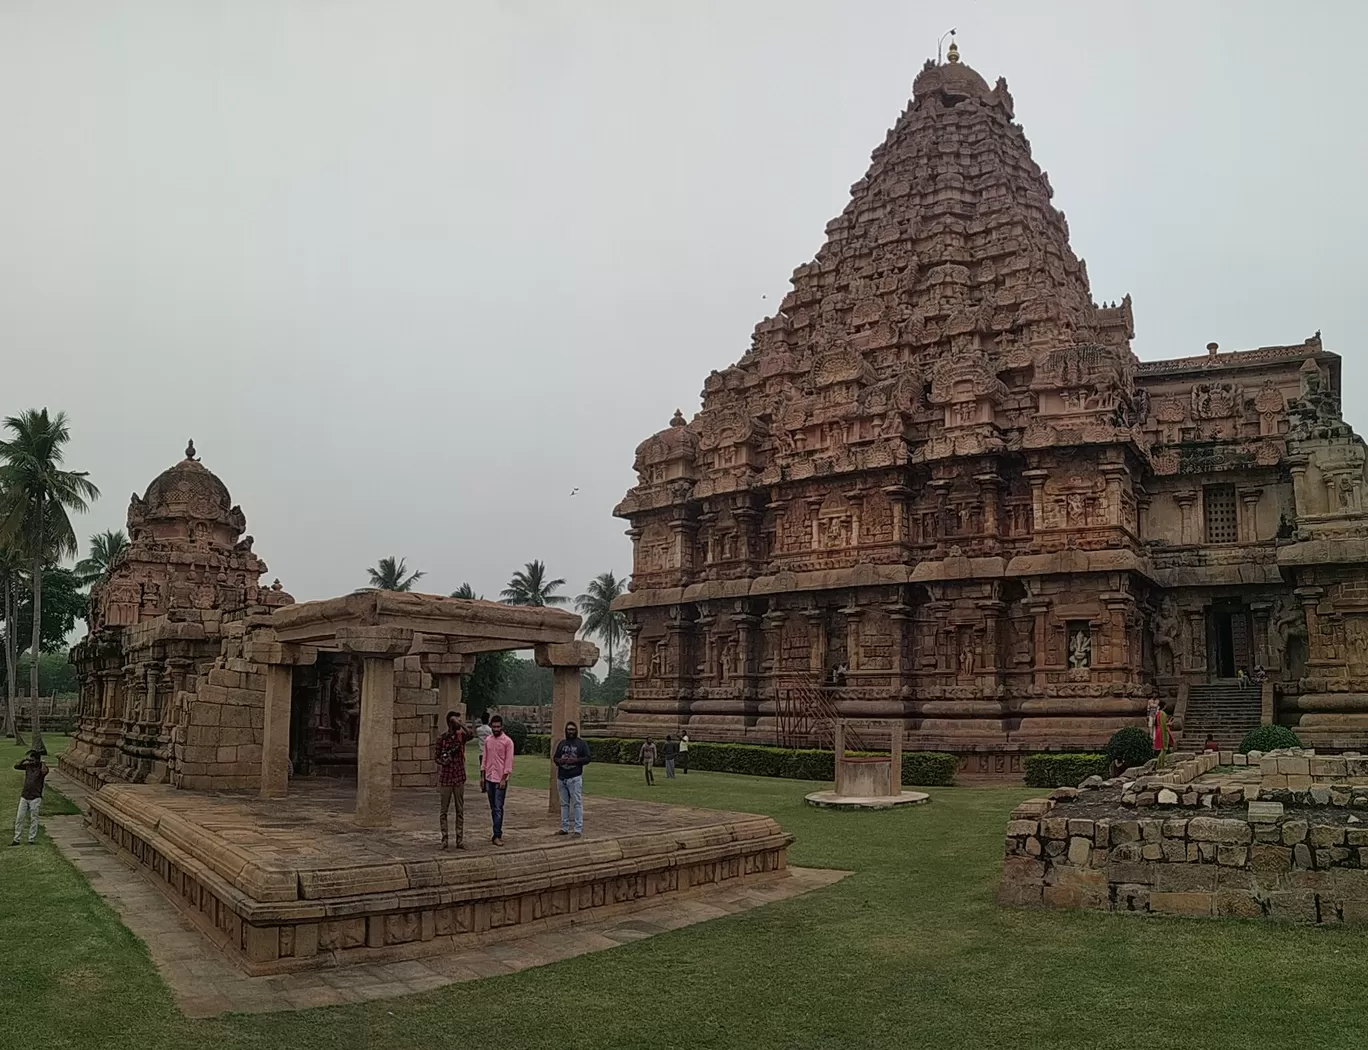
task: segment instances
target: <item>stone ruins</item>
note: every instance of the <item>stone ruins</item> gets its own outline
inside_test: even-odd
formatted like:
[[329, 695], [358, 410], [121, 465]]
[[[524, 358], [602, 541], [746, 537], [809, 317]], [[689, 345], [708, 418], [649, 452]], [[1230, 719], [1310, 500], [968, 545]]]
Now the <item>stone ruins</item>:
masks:
[[685, 724], [694, 739], [783, 739], [796, 704], [842, 717], [904, 719], [908, 745], [973, 755], [980, 771], [1016, 772], [1021, 754], [1047, 748], [1098, 748], [1116, 728], [1138, 722], [1155, 696], [1172, 702], [1190, 737], [1211, 732], [1228, 748], [1247, 728], [1274, 720], [1292, 725], [1308, 745], [1359, 746], [1368, 741], [1368, 552], [1364, 443], [1341, 418], [1339, 357], [1323, 348], [1318, 334], [1299, 343], [1142, 362], [1131, 352], [1132, 301], [1097, 305], [1046, 176], [1033, 160], [1004, 79], [990, 87], [952, 48], [945, 64], [927, 62], [903, 111], [813, 261], [798, 267], [778, 313], [760, 322], [742, 359], [705, 380], [700, 413], [675, 418], [636, 449], [637, 483], [617, 507], [635, 547], [632, 592], [620, 599], [634, 642], [629, 699], [620, 707], [616, 732], [646, 734]]

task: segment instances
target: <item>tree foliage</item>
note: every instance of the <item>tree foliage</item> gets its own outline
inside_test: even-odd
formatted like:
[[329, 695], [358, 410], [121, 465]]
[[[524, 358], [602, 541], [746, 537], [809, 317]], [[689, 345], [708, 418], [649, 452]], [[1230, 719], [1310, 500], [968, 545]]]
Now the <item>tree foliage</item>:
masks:
[[626, 592], [626, 581], [617, 579], [613, 572], [609, 571], [600, 574], [590, 581], [586, 590], [575, 599], [577, 609], [583, 617], [583, 632], [585, 636], [596, 636], [604, 642], [607, 653], [607, 662], [610, 676], [614, 667], [614, 654], [626, 637], [626, 619], [624, 614], [611, 608], [612, 602]]
[[380, 559], [376, 566], [367, 570], [369, 575], [369, 590], [376, 590], [398, 592], [410, 592], [414, 584], [425, 575], [422, 571], [408, 572], [405, 559], [390, 556]]
[[545, 564], [537, 559], [526, 563], [523, 569], [514, 573], [508, 585], [501, 593], [501, 598], [509, 604], [524, 606], [549, 606], [566, 604], [567, 598], [554, 593], [566, 584], [563, 578], [547, 579]]
[[115, 562], [129, 544], [127, 538], [123, 530], [111, 530], [99, 533], [91, 537], [88, 556], [76, 564], [75, 571], [80, 581], [81, 586], [89, 586], [107, 577]]

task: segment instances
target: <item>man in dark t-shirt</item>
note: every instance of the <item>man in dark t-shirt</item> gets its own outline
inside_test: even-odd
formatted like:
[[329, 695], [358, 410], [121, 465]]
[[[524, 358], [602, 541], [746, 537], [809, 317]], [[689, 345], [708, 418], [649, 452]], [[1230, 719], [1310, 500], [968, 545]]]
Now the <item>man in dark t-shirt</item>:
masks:
[[464, 791], [467, 778], [464, 750], [466, 743], [476, 735], [461, 721], [458, 712], [452, 711], [446, 715], [448, 731], [437, 740], [434, 751], [438, 768], [441, 806], [440, 814], [441, 848], [446, 849], [448, 845], [448, 811], [454, 801], [455, 819], [455, 847], [463, 850], [464, 812]]
[[[591, 753], [586, 741], [578, 737], [577, 724], [569, 721], [565, 728], [565, 736], [553, 749], [553, 762], [557, 768], [557, 784], [561, 807], [561, 827], [558, 834], [581, 836], [583, 831], [583, 768], [591, 759]], [[573, 833], [570, 827], [573, 815]]]
[[13, 767], [25, 773], [25, 777], [15, 821], [13, 845], [20, 845], [22, 838], [23, 823], [27, 815], [29, 832], [28, 841], [30, 845], [36, 841], [39, 830], [39, 820], [45, 780], [50, 770], [42, 761], [42, 754], [37, 750], [30, 750], [24, 759]]

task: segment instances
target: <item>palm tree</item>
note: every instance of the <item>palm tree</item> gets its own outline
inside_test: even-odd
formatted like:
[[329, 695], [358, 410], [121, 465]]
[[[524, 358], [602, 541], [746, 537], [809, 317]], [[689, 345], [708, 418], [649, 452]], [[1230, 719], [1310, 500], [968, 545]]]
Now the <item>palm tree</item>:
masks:
[[4, 736], [13, 736], [16, 744], [22, 746], [23, 742], [16, 716], [18, 641], [17, 637], [18, 617], [18, 592], [22, 584], [21, 557], [15, 547], [0, 548], [0, 616], [5, 622], [4, 644], [6, 705]]
[[376, 567], [369, 569], [370, 585], [367, 589], [400, 592], [410, 592], [415, 582], [425, 576], [422, 571], [407, 572], [405, 559], [391, 556], [380, 559]]
[[545, 606], [566, 604], [567, 598], [553, 592], [564, 586], [566, 581], [562, 579], [547, 580], [545, 564], [537, 559], [525, 564], [524, 569], [514, 573], [507, 588], [501, 592], [501, 597], [507, 604], [527, 606]]
[[91, 538], [89, 556], [76, 563], [75, 569], [80, 585], [86, 587], [107, 577], [119, 555], [126, 549], [128, 542], [125, 534], [121, 529], [99, 533]]
[[626, 591], [626, 581], [617, 579], [612, 571], [600, 574], [589, 582], [587, 591], [575, 599], [577, 609], [584, 616], [583, 631], [584, 636], [596, 635], [604, 641], [607, 649], [608, 674], [612, 673], [614, 662], [613, 656], [615, 647], [621, 644], [626, 634], [626, 619], [622, 612], [612, 610], [611, 603]]
[[467, 582], [463, 582], [449, 597], [470, 600], [478, 599], [471, 585]]
[[85, 472], [63, 471], [64, 447], [71, 437], [66, 415], [60, 411], [50, 417], [46, 408], [6, 418], [3, 425], [13, 437], [0, 441], [0, 486], [3, 490], [3, 502], [0, 506], [0, 544], [16, 546], [31, 562], [30, 580], [33, 593], [33, 616], [30, 691], [35, 749], [41, 746], [38, 709], [39, 661], [41, 646], [41, 601], [44, 560], [74, 556], [78, 550], [77, 539], [67, 511], [85, 512], [100, 492]]

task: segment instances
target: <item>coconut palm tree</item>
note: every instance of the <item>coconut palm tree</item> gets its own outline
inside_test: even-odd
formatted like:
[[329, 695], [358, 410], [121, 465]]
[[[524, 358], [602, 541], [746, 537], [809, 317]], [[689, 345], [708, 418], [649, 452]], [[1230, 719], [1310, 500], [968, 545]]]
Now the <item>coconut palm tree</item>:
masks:
[[560, 578], [547, 580], [545, 564], [537, 559], [526, 563], [525, 568], [514, 573], [507, 587], [501, 593], [501, 597], [507, 604], [527, 606], [542, 606], [561, 605], [566, 603], [566, 597], [552, 593], [564, 586], [566, 581]]
[[70, 438], [67, 416], [60, 411], [50, 416], [46, 408], [6, 418], [3, 425], [11, 436], [0, 442], [0, 489], [4, 497], [0, 509], [0, 545], [14, 545], [31, 562], [30, 581], [33, 593], [30, 694], [32, 705], [34, 747], [41, 747], [38, 710], [39, 656], [41, 649], [41, 603], [43, 562], [73, 556], [78, 552], [77, 539], [67, 511], [85, 512], [100, 492], [84, 472], [63, 470], [64, 448]]
[[22, 577], [21, 556], [15, 547], [0, 548], [0, 615], [5, 625], [4, 643], [6, 708], [5, 713], [4, 736], [13, 736], [16, 744], [22, 746], [23, 742], [16, 715], [18, 644], [18, 593], [23, 584]]
[[576, 607], [584, 618], [582, 631], [585, 636], [596, 635], [606, 644], [608, 672], [611, 676], [614, 665], [614, 649], [622, 643], [626, 635], [626, 619], [622, 612], [612, 610], [611, 603], [626, 591], [626, 581], [617, 579], [612, 571], [600, 574], [591, 580], [585, 593], [580, 594], [575, 600]]
[[463, 582], [449, 597], [455, 598], [473, 600], [478, 599], [471, 585], [467, 582]]
[[115, 561], [128, 545], [127, 538], [123, 530], [110, 530], [91, 536], [89, 556], [76, 563], [75, 570], [81, 586], [88, 586], [107, 577]]
[[390, 556], [380, 559], [376, 567], [368, 569], [370, 584], [367, 589], [400, 592], [410, 592], [415, 582], [425, 576], [423, 571], [408, 572], [405, 559]]

